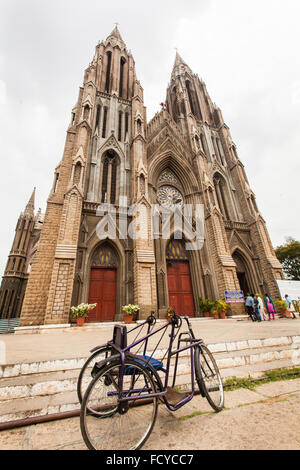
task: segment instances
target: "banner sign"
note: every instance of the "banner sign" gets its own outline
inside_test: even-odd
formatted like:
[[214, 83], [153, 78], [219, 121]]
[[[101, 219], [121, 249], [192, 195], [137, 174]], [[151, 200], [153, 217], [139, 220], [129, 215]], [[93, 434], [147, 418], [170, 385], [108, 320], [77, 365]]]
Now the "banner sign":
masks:
[[243, 291], [225, 291], [225, 302], [228, 303], [244, 303], [244, 295]]

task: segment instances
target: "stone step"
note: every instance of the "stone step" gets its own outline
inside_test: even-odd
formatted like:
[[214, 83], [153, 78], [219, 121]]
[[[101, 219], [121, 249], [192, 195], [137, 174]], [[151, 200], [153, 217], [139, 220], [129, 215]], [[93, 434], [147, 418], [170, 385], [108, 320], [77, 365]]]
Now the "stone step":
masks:
[[[76, 390], [78, 374], [86, 358], [68, 360], [46, 361], [24, 364], [1, 365], [2, 376], [0, 384], [0, 422], [5, 422], [26, 417], [56, 413], [72, 410], [79, 407]], [[300, 365], [300, 335], [290, 337], [281, 337], [258, 340], [239, 341], [230, 343], [210, 344], [209, 348], [214, 354], [223, 378], [261, 375], [265, 370]], [[190, 378], [188, 352], [183, 352], [180, 356], [176, 385], [184, 385], [189, 386]], [[155, 357], [161, 358], [165, 350], [156, 351]], [[173, 359], [170, 372], [173, 373], [174, 360]]]

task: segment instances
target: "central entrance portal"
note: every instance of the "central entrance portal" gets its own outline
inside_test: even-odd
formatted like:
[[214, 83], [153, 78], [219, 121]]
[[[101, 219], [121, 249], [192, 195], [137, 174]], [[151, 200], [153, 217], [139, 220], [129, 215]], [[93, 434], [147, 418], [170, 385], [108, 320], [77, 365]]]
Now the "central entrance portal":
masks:
[[114, 321], [116, 313], [117, 283], [117, 258], [112, 248], [108, 245], [102, 245], [94, 254], [92, 261], [90, 280], [89, 303], [96, 303], [97, 307], [89, 312], [88, 321], [91, 322], [99, 322]]
[[169, 242], [167, 249], [167, 273], [169, 297], [169, 305], [174, 308], [177, 314], [193, 317], [195, 310], [189, 263], [186, 252], [181, 241], [173, 240]]

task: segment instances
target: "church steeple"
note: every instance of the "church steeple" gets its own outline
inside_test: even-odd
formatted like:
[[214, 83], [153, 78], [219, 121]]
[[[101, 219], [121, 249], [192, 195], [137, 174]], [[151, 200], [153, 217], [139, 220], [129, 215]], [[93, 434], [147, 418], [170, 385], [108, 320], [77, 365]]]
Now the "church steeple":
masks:
[[27, 204], [25, 209], [24, 214], [27, 215], [34, 217], [35, 201], [35, 196], [36, 188], [34, 187], [32, 194]]
[[116, 23], [116, 25], [112, 32], [111, 33], [108, 37], [107, 39], [111, 38], [109, 37], [114, 37], [123, 42], [124, 42], [122, 38]]

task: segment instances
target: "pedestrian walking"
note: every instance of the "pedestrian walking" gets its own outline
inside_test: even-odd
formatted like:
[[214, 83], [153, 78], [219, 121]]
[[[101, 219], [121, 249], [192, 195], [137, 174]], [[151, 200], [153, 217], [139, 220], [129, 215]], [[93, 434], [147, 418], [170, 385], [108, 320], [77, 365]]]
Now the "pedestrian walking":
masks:
[[257, 321], [261, 322], [262, 320], [259, 309], [259, 304], [258, 297], [257, 293], [254, 298], [254, 310], [256, 315]]
[[290, 313], [293, 319], [296, 319], [295, 310], [295, 308], [290, 297], [286, 294], [285, 297], [285, 299], [287, 307], [288, 312]]
[[258, 300], [258, 305], [260, 316], [262, 320], [263, 321], [267, 320], [267, 316], [265, 310], [263, 301], [261, 297], [259, 296], [257, 296]]
[[247, 296], [245, 303], [246, 308], [248, 312], [248, 314], [253, 322], [258, 320], [257, 319], [255, 314], [254, 305], [254, 296], [255, 295], [251, 294]]
[[265, 300], [266, 308], [269, 318], [269, 322], [271, 319], [271, 313], [272, 315], [273, 320], [275, 320], [275, 307], [272, 298], [267, 294], [265, 294]]

